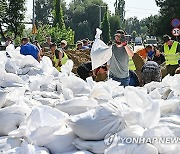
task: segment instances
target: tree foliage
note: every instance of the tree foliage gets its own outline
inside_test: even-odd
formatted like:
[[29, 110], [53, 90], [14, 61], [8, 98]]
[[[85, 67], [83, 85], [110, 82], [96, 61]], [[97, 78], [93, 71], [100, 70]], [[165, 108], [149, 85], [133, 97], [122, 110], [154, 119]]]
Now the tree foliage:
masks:
[[113, 15], [109, 17], [110, 19], [109, 18], [110, 26], [110, 32], [111, 38], [113, 38], [115, 34], [118, 29], [122, 29], [120, 25], [120, 19], [118, 15]]
[[179, 12], [180, 1], [178, 0], [155, 0], [158, 7], [159, 5], [160, 9], [160, 12], [158, 20], [154, 26], [158, 27], [157, 28], [156, 35], [161, 36], [165, 34], [167, 34], [171, 35], [172, 28], [171, 23], [172, 19], [177, 18], [179, 18], [180, 20], [180, 10]]
[[101, 27], [102, 31], [102, 35], [103, 41], [107, 44], [110, 40], [110, 25], [108, 17], [108, 11], [106, 8], [106, 13], [104, 15], [103, 21]]
[[49, 24], [50, 22], [50, 18], [51, 20], [53, 6], [52, 3], [53, 5], [53, 0], [37, 0], [39, 1], [35, 1], [35, 8], [36, 22], [38, 23], [45, 24]]
[[[54, 5], [52, 4], [54, 4], [54, 0], [36, 0], [35, 3], [35, 7], [36, 23], [39, 24], [52, 24], [53, 20]], [[61, 5], [63, 12], [63, 14], [67, 12], [66, 4], [65, 0], [61, 0]], [[66, 20], [66, 14], [64, 17], [64, 20]]]
[[[45, 42], [47, 36], [51, 36], [52, 40], [52, 42], [56, 42], [57, 44], [61, 44], [59, 43], [63, 40], [66, 40], [69, 44], [73, 44], [74, 42], [74, 31], [70, 28], [59, 28], [59, 26], [58, 25], [53, 27], [54, 26], [48, 25], [39, 25], [38, 32], [36, 35], [36, 41], [37, 39], [40, 44], [41, 44]], [[28, 34], [27, 32], [27, 36], [31, 38], [32, 38], [32, 35], [30, 31]]]
[[[94, 39], [95, 31], [98, 26], [99, 28], [99, 8], [97, 5], [101, 6], [105, 6], [106, 4], [101, 0], [73, 0], [70, 4], [67, 12], [67, 16], [66, 25], [71, 27], [75, 32], [75, 39], [76, 41], [84, 38], [89, 37], [90, 40]], [[87, 25], [89, 26], [86, 31], [83, 29], [81, 32], [81, 36], [79, 33], [79, 29], [81, 29], [77, 26], [83, 26], [84, 28], [87, 27]], [[102, 16], [104, 16], [105, 10], [103, 7], [101, 12]]]
[[63, 12], [61, 4], [61, 0], [54, 0], [54, 8], [53, 13], [54, 17], [53, 26], [56, 26], [54, 27], [58, 26], [60, 28], [65, 28], [65, 26]]
[[122, 30], [124, 28], [124, 24], [125, 20], [124, 18], [125, 16], [125, 0], [116, 0], [114, 4], [115, 10], [115, 15], [119, 16], [120, 18], [120, 24]]
[[[1, 0], [0, 3], [0, 30], [2, 38], [5, 38], [5, 34], [4, 30], [5, 29], [11, 33], [12, 33], [15, 39], [18, 35], [21, 36], [24, 28], [25, 28], [24, 24], [22, 23], [24, 20], [25, 16], [25, 0], [15, 0], [17, 1], [11, 0]], [[4, 28], [3, 30], [3, 26]]]

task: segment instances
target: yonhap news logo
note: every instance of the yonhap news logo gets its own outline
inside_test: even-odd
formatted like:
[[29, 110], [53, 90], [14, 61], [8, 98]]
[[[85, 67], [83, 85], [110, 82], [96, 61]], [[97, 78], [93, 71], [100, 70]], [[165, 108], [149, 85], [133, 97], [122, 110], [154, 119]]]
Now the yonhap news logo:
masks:
[[171, 137], [173, 136], [167, 137], [169, 136], [161, 137], [123, 137], [118, 135], [118, 133], [110, 133], [106, 135], [104, 139], [104, 144], [108, 147], [106, 148], [114, 146], [118, 144], [145, 144], [149, 143], [152, 144], [156, 143], [165, 144], [180, 144], [180, 137]]

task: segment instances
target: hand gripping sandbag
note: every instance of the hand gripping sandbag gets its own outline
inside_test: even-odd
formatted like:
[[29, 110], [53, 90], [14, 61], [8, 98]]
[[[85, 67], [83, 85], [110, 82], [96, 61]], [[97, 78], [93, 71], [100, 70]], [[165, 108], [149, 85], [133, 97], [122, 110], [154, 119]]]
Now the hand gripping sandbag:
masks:
[[112, 55], [112, 48], [108, 46], [101, 40], [100, 41], [100, 36], [102, 32], [101, 30], [97, 28], [96, 30], [95, 41], [93, 44], [91, 51], [91, 52], [90, 56], [91, 54], [92, 68], [93, 70], [104, 64], [109, 61]]

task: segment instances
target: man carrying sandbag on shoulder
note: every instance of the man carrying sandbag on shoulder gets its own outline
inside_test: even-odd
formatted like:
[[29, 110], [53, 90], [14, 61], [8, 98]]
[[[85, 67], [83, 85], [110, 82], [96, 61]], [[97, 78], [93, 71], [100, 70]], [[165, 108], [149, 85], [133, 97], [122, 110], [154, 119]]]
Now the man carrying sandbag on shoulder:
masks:
[[124, 86], [128, 86], [130, 81], [129, 74], [129, 70], [128, 66], [129, 62], [129, 57], [133, 57], [134, 53], [133, 52], [127, 44], [127, 42], [125, 40], [125, 32], [119, 29], [115, 35], [115, 44], [113, 44], [112, 49], [112, 56], [110, 60], [109, 74], [110, 78], [111, 78], [116, 81], [121, 82], [121, 85]]

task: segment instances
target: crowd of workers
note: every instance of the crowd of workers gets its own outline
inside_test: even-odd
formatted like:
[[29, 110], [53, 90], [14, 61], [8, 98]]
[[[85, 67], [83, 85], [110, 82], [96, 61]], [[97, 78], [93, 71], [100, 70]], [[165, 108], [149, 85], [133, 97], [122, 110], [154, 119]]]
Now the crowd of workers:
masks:
[[[162, 77], [168, 74], [173, 75], [176, 73], [180, 73], [179, 62], [180, 64], [180, 43], [171, 39], [167, 34], [163, 36], [164, 45], [160, 48], [154, 46], [148, 45], [142, 49], [138, 49], [137, 51], [133, 51], [127, 43], [125, 39], [125, 32], [122, 30], [117, 30], [117, 31], [114, 37], [114, 43], [110, 43], [107, 45], [112, 46], [112, 56], [109, 62], [94, 70], [92, 70], [92, 66], [91, 62], [87, 62], [80, 65], [77, 70], [78, 75], [83, 79], [86, 80], [87, 77], [91, 76], [97, 81], [101, 81], [110, 78], [121, 83], [122, 86], [126, 86], [131, 85], [136, 86], [143, 85], [152, 81], [161, 81]], [[68, 57], [65, 52], [67, 48], [67, 41], [62, 40], [59, 46], [55, 43], [51, 43], [51, 37], [47, 37], [46, 42], [40, 46], [36, 40], [31, 44], [26, 36], [25, 38], [22, 38], [21, 43], [20, 53], [24, 55], [32, 55], [36, 60], [40, 62], [41, 58], [44, 56], [48, 56], [52, 61], [53, 66], [57, 68], [60, 72], [62, 64], [65, 64], [68, 59]], [[89, 50], [92, 48], [93, 42], [90, 42], [88, 38], [87, 38], [76, 43], [77, 50]], [[140, 58], [144, 62], [139, 71], [140, 72], [137, 76], [138, 70], [136, 67], [136, 73], [129, 69], [129, 57], [132, 57], [134, 63], [140, 63]], [[12, 43], [13, 43], [12, 39], [8, 38], [6, 42], [7, 46]], [[138, 57], [138, 60], [135, 58]]]

